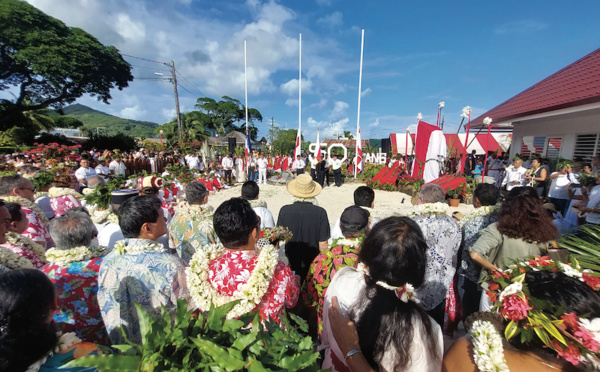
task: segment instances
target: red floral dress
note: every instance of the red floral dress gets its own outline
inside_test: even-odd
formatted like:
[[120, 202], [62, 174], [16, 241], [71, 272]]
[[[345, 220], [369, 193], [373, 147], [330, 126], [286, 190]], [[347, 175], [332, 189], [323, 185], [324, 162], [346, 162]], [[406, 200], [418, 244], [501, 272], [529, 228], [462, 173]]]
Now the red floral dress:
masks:
[[37, 243], [43, 246], [47, 249], [51, 247], [53, 243], [50, 235], [43, 223], [38, 214], [31, 209], [21, 205], [21, 208], [25, 213], [29, 223], [27, 229], [21, 234], [28, 237]]
[[[320, 338], [323, 328], [322, 322], [323, 314], [324, 298], [328, 287], [336, 273], [344, 267], [356, 267], [358, 264], [359, 247], [355, 247], [342, 245], [334, 245], [317, 256], [310, 265], [308, 273], [302, 289], [302, 297], [306, 306], [316, 308], [318, 323], [318, 334]], [[335, 244], [337, 240], [332, 243]]]
[[5, 243], [0, 246], [8, 250], [9, 250], [19, 256], [25, 258], [31, 262], [35, 268], [39, 269], [44, 265], [40, 259], [33, 251], [28, 248], [10, 243]]
[[[254, 251], [226, 251], [222, 256], [210, 262], [209, 267], [208, 279], [210, 283], [221, 295], [232, 296], [237, 293], [248, 280], [256, 265], [258, 259]], [[291, 308], [296, 305], [299, 295], [299, 287], [289, 266], [279, 261], [267, 291], [259, 304], [261, 320], [265, 320], [269, 318], [279, 322], [283, 307]]]
[[76, 262], [64, 265], [59, 265], [51, 263], [44, 265], [41, 269], [55, 285], [58, 295], [58, 310], [53, 319], [58, 323], [64, 323], [63, 332], [75, 332], [83, 341], [107, 345], [109, 342], [99, 305], [97, 299], [99, 269], [103, 258], [93, 258], [93, 259]]

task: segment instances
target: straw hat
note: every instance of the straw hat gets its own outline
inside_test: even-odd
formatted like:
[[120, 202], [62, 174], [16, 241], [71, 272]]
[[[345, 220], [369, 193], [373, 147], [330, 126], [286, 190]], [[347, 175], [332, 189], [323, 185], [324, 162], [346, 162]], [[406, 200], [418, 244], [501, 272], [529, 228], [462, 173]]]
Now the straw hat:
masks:
[[310, 175], [306, 174], [300, 174], [296, 179], [292, 180], [287, 183], [287, 188], [288, 192], [294, 196], [301, 198], [311, 198], [317, 195], [321, 192], [322, 188], [319, 184], [313, 181]]

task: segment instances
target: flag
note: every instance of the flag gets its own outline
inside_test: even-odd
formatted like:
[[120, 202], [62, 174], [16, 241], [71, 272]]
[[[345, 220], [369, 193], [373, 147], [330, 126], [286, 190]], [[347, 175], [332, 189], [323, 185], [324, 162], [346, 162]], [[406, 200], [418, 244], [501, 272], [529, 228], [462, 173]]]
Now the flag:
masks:
[[320, 162], [322, 159], [320, 147], [320, 140], [319, 129], [318, 129], [316, 141], [316, 152], [315, 157], [318, 162]]
[[301, 155], [301, 135], [300, 126], [297, 134], [295, 149], [294, 154], [294, 161], [298, 155]]
[[357, 131], [356, 148], [357, 169], [357, 170], [362, 172], [363, 170], [363, 157], [361, 140], [360, 127], [359, 127]]
[[247, 157], [252, 153], [252, 149], [249, 134], [247, 129], [246, 134], [245, 151], [245, 156]]

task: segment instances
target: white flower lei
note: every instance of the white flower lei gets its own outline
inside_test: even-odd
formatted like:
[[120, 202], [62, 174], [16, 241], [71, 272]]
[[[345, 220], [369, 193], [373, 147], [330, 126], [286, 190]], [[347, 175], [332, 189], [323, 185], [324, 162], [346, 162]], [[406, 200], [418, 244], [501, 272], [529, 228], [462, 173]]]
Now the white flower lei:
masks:
[[73, 189], [62, 187], [51, 187], [48, 192], [48, 196], [52, 198], [57, 197], [68, 195], [71, 195], [77, 198], [81, 198], [82, 196], [81, 194], [77, 192]]
[[47, 263], [46, 256], [46, 252], [45, 248], [28, 237], [14, 232], [9, 232], [6, 234], [7, 242], [15, 245], [24, 247], [30, 250], [39, 258], [42, 263]]
[[318, 202], [317, 202], [316, 198], [307, 198], [293, 197], [293, 203], [299, 202], [310, 203], [316, 206], [318, 206]]
[[448, 204], [439, 202], [435, 202], [437, 203], [433, 203], [419, 204], [414, 206], [413, 211], [416, 215], [431, 214], [445, 214], [449, 208]]
[[264, 200], [254, 199], [256, 200], [251, 200], [249, 201], [252, 208], [256, 208], [260, 207], [267, 208], [267, 204]]
[[463, 227], [467, 221], [476, 217], [487, 216], [488, 216], [494, 213], [499, 209], [500, 205], [498, 203], [497, 205], [489, 206], [484, 206], [471, 210], [464, 214], [463, 218], [459, 221], [459, 226]]
[[142, 244], [131, 246], [130, 247], [128, 239], [124, 239], [119, 241], [115, 244], [114, 249], [117, 253], [121, 255], [126, 253], [129, 254], [143, 252], [149, 252], [153, 251], [157, 252], [166, 253], [167, 251], [163, 244], [148, 240], [146, 244]]
[[6, 196], [1, 198], [6, 202], [16, 203], [22, 206], [30, 209], [36, 213], [39, 217], [43, 225], [46, 226], [48, 225], [49, 221], [44, 212], [33, 202], [28, 199], [22, 197], [12, 196]]
[[337, 238], [332, 241], [331, 247], [339, 246], [341, 245], [351, 247], [358, 247], [360, 246], [359, 241], [359, 239], [358, 239]]
[[185, 201], [181, 201], [175, 208], [176, 213], [185, 215], [189, 220], [198, 221], [206, 219], [210, 217], [214, 214], [214, 209], [210, 206], [206, 205], [190, 204]]
[[378, 216], [378, 215], [376, 211], [375, 210], [375, 209], [367, 207], [360, 207], [366, 210], [370, 213], [370, 217], [373, 218], [379, 217]]
[[5, 248], [0, 247], [0, 264], [14, 270], [19, 269], [30, 269], [34, 268], [32, 262], [25, 258], [20, 256], [13, 252]]
[[226, 251], [222, 244], [218, 243], [204, 246], [195, 253], [190, 262], [190, 266], [186, 270], [186, 274], [190, 295], [201, 311], [208, 311], [212, 305], [217, 307], [236, 300], [241, 300], [227, 315], [227, 319], [234, 319], [253, 310], [260, 302], [268, 289], [277, 265], [279, 254], [277, 249], [272, 245], [267, 245], [260, 251], [256, 265], [247, 282], [232, 296], [220, 295], [208, 281], [209, 262], [219, 257]]
[[48, 192], [36, 192], [34, 195], [34, 200], [36, 200], [43, 197], [48, 196]]
[[108, 249], [106, 247], [98, 246], [80, 246], [74, 248], [62, 250], [63, 249], [52, 248], [47, 251], [46, 256], [49, 263], [60, 265], [67, 265], [73, 262], [78, 262], [95, 258], [104, 256], [108, 253]]
[[74, 332], [71, 332], [60, 335], [57, 343], [54, 349], [50, 351], [44, 356], [34, 363], [29, 366], [25, 372], [35, 372], [39, 371], [42, 366], [54, 353], [63, 352], [69, 348], [74, 345], [82, 342], [82, 340], [78, 338]]
[[470, 333], [472, 340], [474, 351], [473, 359], [480, 372], [507, 372], [509, 371], [504, 354], [502, 339], [492, 324], [488, 321], [477, 320], [473, 324]]
[[92, 220], [95, 224], [101, 224], [105, 222], [114, 223], [119, 224], [118, 216], [114, 213], [110, 207], [104, 210], [99, 210], [97, 206], [95, 205], [88, 207], [89, 212]]

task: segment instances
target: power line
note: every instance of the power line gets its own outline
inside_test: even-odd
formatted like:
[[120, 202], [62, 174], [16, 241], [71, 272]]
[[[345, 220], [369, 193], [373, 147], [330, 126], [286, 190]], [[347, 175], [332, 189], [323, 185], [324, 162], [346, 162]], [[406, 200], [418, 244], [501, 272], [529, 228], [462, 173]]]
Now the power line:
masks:
[[181, 84], [177, 84], [178, 86], [187, 92], [194, 97], [199, 98], [201, 98], [197, 96], [197, 95], [191, 92], [183, 86]]
[[157, 71], [171, 71], [168, 69], [163, 69], [152, 67], [139, 66], [135, 65], [131, 65], [132, 67], [137, 68], [153, 70]]
[[164, 65], [169, 66], [169, 64], [164, 62], [156, 61], [140, 57], [138, 57], [126, 54], [121, 53], [121, 55], [128, 57], [137, 59], [146, 61], [160, 64]]
[[184, 76], [179, 72], [177, 71], [176, 73], [180, 76], [187, 82], [197, 91], [203, 96], [206, 97], [208, 96], [201, 91], [192, 83]]

